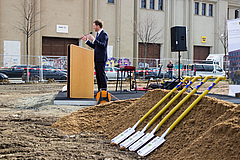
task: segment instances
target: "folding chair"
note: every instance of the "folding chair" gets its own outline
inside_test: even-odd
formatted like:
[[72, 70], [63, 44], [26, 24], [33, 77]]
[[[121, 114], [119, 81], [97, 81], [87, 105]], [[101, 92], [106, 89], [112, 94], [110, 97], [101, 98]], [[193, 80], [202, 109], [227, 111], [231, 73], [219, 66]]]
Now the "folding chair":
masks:
[[[164, 65], [160, 64], [160, 66], [157, 76], [151, 76], [147, 77], [148, 79], [148, 80], [145, 92], [147, 92], [148, 88], [149, 82], [151, 78], [156, 79], [156, 82], [158, 86], [159, 86], [158, 83], [158, 78], [161, 78], [161, 74], [162, 66]], [[159, 87], [159, 88], [160, 88], [161, 87]]]

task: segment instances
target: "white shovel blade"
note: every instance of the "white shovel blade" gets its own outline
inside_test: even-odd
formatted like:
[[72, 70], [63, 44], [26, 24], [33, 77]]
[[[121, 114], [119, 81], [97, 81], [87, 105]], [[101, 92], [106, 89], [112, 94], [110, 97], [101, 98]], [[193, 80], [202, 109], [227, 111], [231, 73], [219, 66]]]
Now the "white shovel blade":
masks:
[[130, 151], [135, 151], [145, 144], [146, 143], [155, 136], [154, 135], [153, 133], [148, 133], [140, 139], [131, 146], [129, 148]]
[[144, 136], [145, 133], [141, 131], [139, 131], [137, 132], [131, 136], [126, 140], [120, 144], [120, 147], [124, 147], [127, 148], [140, 138], [143, 136]]
[[111, 142], [118, 144], [130, 136], [135, 132], [135, 129], [134, 129], [130, 127], [124, 131], [120, 134], [111, 140]]
[[167, 140], [164, 139], [164, 137], [157, 137], [155, 138], [142, 148], [137, 152], [140, 156], [146, 156], [153, 151], [163, 143]]

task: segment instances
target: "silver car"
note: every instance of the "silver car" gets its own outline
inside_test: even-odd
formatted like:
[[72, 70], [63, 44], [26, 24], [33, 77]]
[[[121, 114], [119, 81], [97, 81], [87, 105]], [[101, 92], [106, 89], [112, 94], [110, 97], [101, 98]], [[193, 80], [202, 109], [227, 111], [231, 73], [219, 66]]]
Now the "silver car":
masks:
[[[117, 80], [117, 70], [120, 68], [114, 67], [105, 67], [105, 71], [107, 79], [108, 80]], [[123, 73], [123, 79], [124, 81], [127, 76], [127, 73]], [[96, 79], [96, 73], [94, 70], [94, 79]], [[121, 74], [119, 71], [119, 79], [120, 81]]]

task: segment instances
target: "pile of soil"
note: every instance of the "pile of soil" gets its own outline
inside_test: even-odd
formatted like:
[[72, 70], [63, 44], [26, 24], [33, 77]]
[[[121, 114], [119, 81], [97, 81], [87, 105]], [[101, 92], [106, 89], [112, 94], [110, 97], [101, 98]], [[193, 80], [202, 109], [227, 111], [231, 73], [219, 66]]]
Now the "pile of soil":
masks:
[[[171, 133], [166, 136], [167, 141], [148, 156], [151, 159], [240, 159], [240, 150], [240, 105], [236, 105], [232, 103], [206, 96], [202, 99], [180, 123], [173, 129]], [[142, 116], [166, 95], [168, 91], [159, 89], [147, 92], [143, 97], [136, 99], [121, 101], [111, 102], [90, 107], [79, 110], [61, 118], [55, 123], [51, 127], [59, 129], [64, 133], [68, 134], [73, 133], [92, 132], [103, 133], [108, 140], [112, 139], [126, 129], [133, 126]], [[188, 100], [187, 100], [177, 112], [169, 118], [156, 134], [157, 136], [161, 136], [168, 127], [176, 120], [179, 115], [199, 97], [199, 95], [194, 95]], [[136, 130], [141, 130], [178, 92], [176, 91], [152, 113], [143, 122]], [[149, 128], [147, 132], [150, 132], [165, 115], [185, 97], [187, 93], [182, 94], [158, 120]]]

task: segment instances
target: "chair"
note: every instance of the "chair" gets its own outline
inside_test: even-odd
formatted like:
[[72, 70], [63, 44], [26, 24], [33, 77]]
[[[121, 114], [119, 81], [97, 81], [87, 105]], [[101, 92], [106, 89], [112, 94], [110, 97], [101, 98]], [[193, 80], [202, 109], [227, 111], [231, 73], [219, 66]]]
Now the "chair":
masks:
[[[156, 82], [158, 86], [159, 86], [158, 83], [158, 78], [161, 78], [161, 74], [162, 66], [164, 65], [160, 64], [160, 66], [157, 76], [153, 76], [149, 77], [151, 76], [147, 77], [148, 79], [148, 80], [145, 92], [147, 92], [148, 88], [149, 82], [151, 78], [156, 79]], [[161, 87], [159, 87], [159, 88], [160, 88]]]

